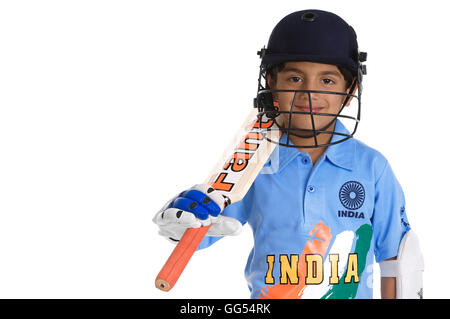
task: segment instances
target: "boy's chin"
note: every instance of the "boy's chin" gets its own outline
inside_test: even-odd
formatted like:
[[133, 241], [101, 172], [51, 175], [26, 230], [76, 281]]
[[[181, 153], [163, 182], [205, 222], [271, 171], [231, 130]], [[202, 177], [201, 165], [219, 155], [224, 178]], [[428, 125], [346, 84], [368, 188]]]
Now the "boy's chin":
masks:
[[[314, 135], [314, 130], [311, 124], [312, 123], [304, 124], [299, 124], [291, 123], [290, 127], [289, 134], [300, 138], [306, 138], [304, 139], [312, 138]], [[328, 122], [324, 123], [323, 124], [322, 121], [320, 122], [315, 123], [315, 131], [333, 131], [333, 127], [332, 123]], [[288, 121], [286, 121], [285, 127], [287, 130], [288, 126], [288, 124], [287, 126]], [[317, 133], [320, 134], [322, 133]]]
[[298, 138], [305, 139], [310, 139], [314, 137], [314, 131], [312, 130], [308, 131], [304, 131], [290, 130], [289, 136], [290, 135], [291, 137], [295, 137], [294, 136]]

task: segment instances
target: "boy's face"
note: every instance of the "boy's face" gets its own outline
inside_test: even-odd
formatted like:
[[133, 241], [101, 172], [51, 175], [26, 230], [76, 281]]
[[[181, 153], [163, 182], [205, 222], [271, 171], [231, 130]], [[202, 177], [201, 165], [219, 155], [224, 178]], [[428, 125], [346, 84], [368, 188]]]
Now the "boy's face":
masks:
[[[277, 73], [276, 79], [268, 78], [270, 89], [293, 90], [312, 90], [348, 93], [347, 83], [339, 69], [334, 65], [310, 62], [286, 62], [283, 70]], [[305, 112], [305, 114], [291, 114], [291, 128], [313, 130], [310, 110], [310, 99], [313, 113], [321, 113], [338, 114], [346, 97], [345, 95], [318, 93], [297, 92], [295, 96], [295, 101], [293, 105], [294, 92], [272, 92], [274, 101], [278, 102], [280, 110], [290, 112], [292, 107], [292, 112]], [[326, 127], [335, 118], [331, 116], [313, 115], [315, 129], [319, 130]], [[284, 118], [284, 123], [288, 123], [289, 119], [289, 113], [280, 113]], [[295, 131], [296, 135], [310, 136], [310, 132]], [[334, 125], [327, 130], [333, 130]], [[350, 103], [350, 98], [346, 105]]]

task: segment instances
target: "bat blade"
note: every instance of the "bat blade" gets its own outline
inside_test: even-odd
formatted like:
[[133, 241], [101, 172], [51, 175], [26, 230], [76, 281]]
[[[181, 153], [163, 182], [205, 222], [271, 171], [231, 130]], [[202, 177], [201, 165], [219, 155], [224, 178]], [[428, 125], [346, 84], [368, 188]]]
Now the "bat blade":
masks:
[[[275, 148], [276, 144], [269, 141], [277, 142], [281, 136], [281, 132], [276, 125], [274, 120], [264, 117], [258, 119], [257, 114], [257, 110], [254, 108], [245, 121], [208, 176], [205, 182], [225, 196], [233, 203], [242, 200], [250, 187]], [[165, 291], [172, 289], [181, 274], [207, 232], [210, 226], [187, 229], [159, 273], [154, 283], [158, 289]]]

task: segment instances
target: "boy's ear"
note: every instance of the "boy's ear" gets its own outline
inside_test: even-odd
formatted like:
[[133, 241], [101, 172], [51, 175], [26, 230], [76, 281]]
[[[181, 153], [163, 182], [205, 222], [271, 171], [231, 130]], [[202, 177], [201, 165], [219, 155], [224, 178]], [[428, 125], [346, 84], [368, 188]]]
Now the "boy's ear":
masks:
[[266, 76], [267, 82], [268, 87], [269, 85], [269, 89], [271, 89], [275, 88], [275, 82], [270, 75], [271, 74], [267, 74]]
[[[275, 89], [276, 87], [276, 83], [274, 79], [273, 79], [268, 73], [266, 77], [268, 88], [271, 89]], [[278, 97], [277, 92], [272, 92], [272, 97], [274, 101], [278, 101]]]
[[[356, 84], [350, 86], [346, 91], [347, 94], [349, 94], [354, 95], [358, 88], [358, 83], [354, 83]], [[346, 101], [345, 106], [349, 106], [353, 98], [353, 96], [349, 96], [347, 95], [346, 100], [347, 98], [347, 103]], [[353, 91], [352, 89], [353, 86]]]

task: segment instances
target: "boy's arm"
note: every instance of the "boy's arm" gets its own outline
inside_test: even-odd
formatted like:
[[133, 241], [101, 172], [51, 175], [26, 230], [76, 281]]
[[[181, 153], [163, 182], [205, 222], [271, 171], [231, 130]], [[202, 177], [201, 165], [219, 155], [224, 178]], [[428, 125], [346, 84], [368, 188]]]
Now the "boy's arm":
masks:
[[[396, 299], [396, 278], [394, 277], [381, 277], [381, 299]], [[396, 256], [388, 259], [386, 260], [396, 260]]]
[[[382, 278], [382, 298], [393, 298], [394, 286], [395, 288], [395, 299], [411, 299], [422, 298], [423, 294], [422, 275], [424, 267], [423, 259], [417, 237], [411, 229], [406, 215], [404, 194], [388, 162], [387, 161], [383, 170], [375, 185], [376, 192], [374, 210], [372, 218], [372, 223], [374, 231], [374, 251], [376, 259], [380, 266], [380, 271]], [[392, 260], [393, 255], [397, 257]]]

